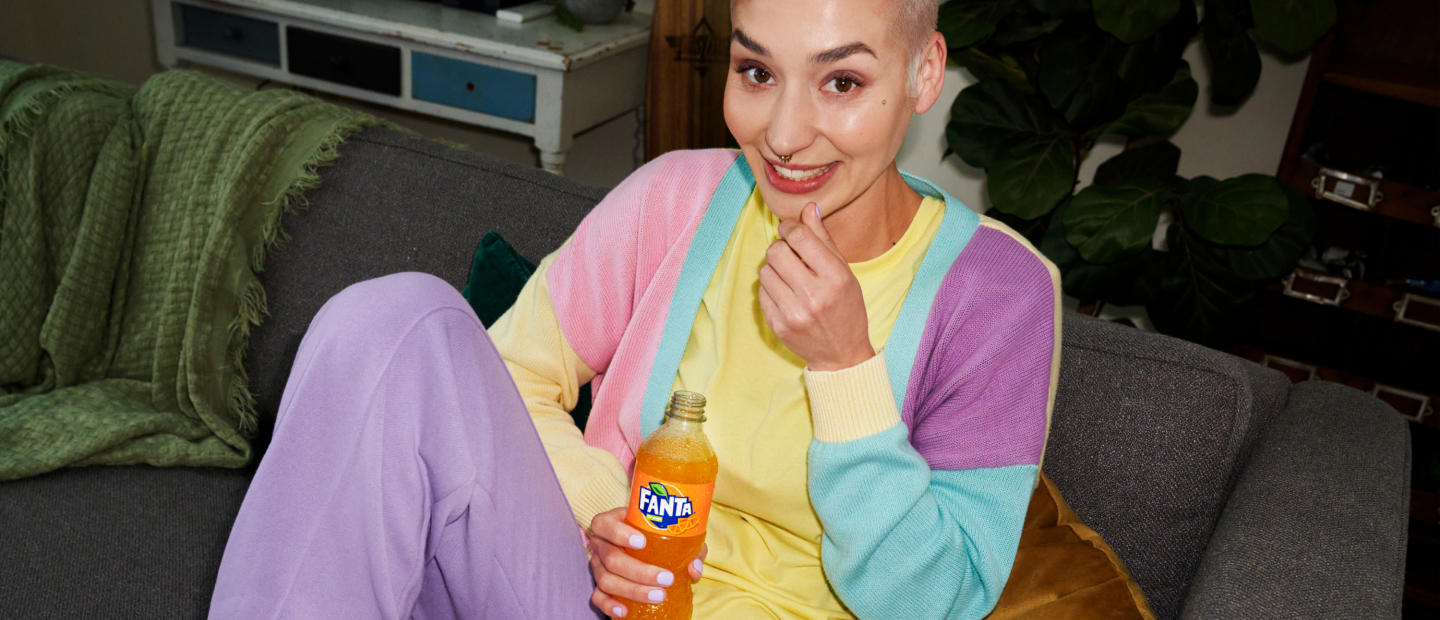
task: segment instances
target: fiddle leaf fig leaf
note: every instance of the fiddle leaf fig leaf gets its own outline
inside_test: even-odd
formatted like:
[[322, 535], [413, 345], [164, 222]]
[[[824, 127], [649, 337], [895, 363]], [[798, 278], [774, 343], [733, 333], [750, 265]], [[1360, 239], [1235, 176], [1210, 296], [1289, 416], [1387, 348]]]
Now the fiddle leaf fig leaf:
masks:
[[1065, 17], [1090, 13], [1092, 9], [1092, 0], [1028, 0], [1031, 6], [1042, 13], [1054, 17]]
[[952, 104], [950, 121], [946, 131], [948, 146], [969, 165], [981, 168], [989, 168], [998, 146], [1004, 143], [1060, 133], [1063, 129], [1063, 123], [1042, 99], [1015, 91], [1004, 82], [997, 80], [986, 80], [962, 90]]
[[1181, 0], [1176, 16], [1152, 36], [1139, 42], [1127, 45], [1119, 70], [1120, 77], [1134, 90], [1140, 92], [1156, 92], [1170, 82], [1181, 60], [1182, 53], [1197, 32], [1197, 11], [1193, 0]]
[[1210, 246], [1212, 258], [1216, 263], [1242, 278], [1253, 281], [1268, 280], [1281, 277], [1292, 270], [1306, 249], [1311, 246], [1316, 232], [1317, 220], [1309, 201], [1290, 185], [1282, 182], [1278, 184], [1287, 197], [1288, 211], [1285, 222], [1263, 243], [1255, 247], [1233, 246]]
[[1145, 277], [1158, 266], [1163, 266], [1163, 261], [1156, 261], [1154, 251], [1148, 248], [1131, 258], [1123, 259], [1111, 265], [1098, 265], [1090, 263], [1081, 258], [1079, 251], [1065, 239], [1064, 219], [1071, 201], [1064, 201], [1055, 211], [1039, 245], [1043, 253], [1056, 265], [1062, 276], [1062, 288], [1066, 294], [1085, 301], [1100, 300], [1118, 305], [1145, 305], [1159, 285], [1159, 273], [1153, 278]]
[[1204, 46], [1211, 63], [1211, 102], [1218, 106], [1237, 106], [1250, 96], [1258, 82], [1261, 71], [1261, 63], [1257, 46], [1246, 30], [1238, 0], [1208, 0], [1206, 7], [1206, 13], [1202, 27]]
[[1134, 43], [1149, 37], [1174, 18], [1183, 0], [1093, 0], [1095, 21], [1101, 29], [1112, 34], [1121, 41], [1127, 43]]
[[1333, 26], [1336, 16], [1336, 6], [1334, 0], [1249, 0], [1254, 21], [1256, 36], [1289, 54], [1299, 54], [1307, 51]]
[[1217, 183], [1190, 196], [1183, 208], [1184, 217], [1189, 227], [1199, 236], [1211, 242], [1223, 245], [1256, 246], [1265, 242], [1287, 218], [1289, 210], [1289, 198], [1275, 177], [1259, 174], [1247, 174]]
[[1130, 137], [1142, 137], [1173, 134], [1185, 123], [1192, 111], [1198, 95], [1198, 85], [1192, 77], [1188, 63], [1181, 60], [1171, 82], [1157, 93], [1147, 93], [1128, 103], [1123, 114], [1104, 131]]
[[1036, 92], [1029, 82], [1026, 72], [1017, 60], [1008, 54], [990, 55], [974, 46], [956, 51], [948, 56], [950, 61], [969, 70], [979, 81], [1002, 80], [1015, 91], [1033, 96]]
[[1107, 265], [1138, 254], [1150, 246], [1162, 209], [1172, 196], [1165, 182], [1152, 179], [1139, 179], [1104, 185], [1092, 185], [1079, 192], [1071, 201], [1063, 222], [1066, 240], [1077, 249], [1083, 259], [1094, 264]]
[[1040, 63], [1037, 78], [1041, 91], [1054, 109], [1061, 112], [1076, 130], [1086, 130], [1118, 118], [1125, 108], [1128, 97], [1127, 89], [1117, 71], [1125, 52], [1125, 46], [1083, 19], [1072, 19], [1064, 23], [1052, 34], [1044, 38], [1039, 50]]
[[1069, 134], [1052, 134], [1031, 139], [1005, 146], [997, 153], [987, 170], [987, 187], [990, 199], [997, 210], [1028, 220], [1048, 214], [1061, 200], [1070, 195], [1076, 172], [1075, 156]]
[[947, 48], [961, 48], [970, 46], [993, 34], [998, 23], [1015, 9], [1020, 0], [950, 0], [940, 5], [937, 30], [945, 36]]
[[1242, 339], [1254, 322], [1257, 304], [1254, 284], [1238, 277], [1213, 261], [1204, 242], [1181, 226], [1172, 226], [1168, 232], [1168, 273], [1155, 297], [1146, 306], [1151, 320], [1162, 333], [1182, 338], [1223, 350]]
[[1148, 178], [1155, 179], [1166, 179], [1176, 174], [1181, 156], [1180, 149], [1168, 141], [1161, 141], [1143, 147], [1127, 149], [1099, 165], [1094, 177], [1093, 184], [1100, 185], [1126, 180]]

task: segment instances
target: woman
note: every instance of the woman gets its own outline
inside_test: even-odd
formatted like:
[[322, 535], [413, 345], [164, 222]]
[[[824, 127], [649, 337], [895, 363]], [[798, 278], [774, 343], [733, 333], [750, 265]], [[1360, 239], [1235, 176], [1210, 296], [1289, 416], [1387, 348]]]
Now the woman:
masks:
[[[900, 174], [894, 161], [912, 114], [928, 111], [942, 91], [946, 53], [933, 0], [738, 0], [732, 4], [731, 70], [725, 96], [725, 118], [742, 151], [672, 152], [637, 171], [597, 206], [565, 246], [544, 261], [513, 308], [486, 334], [453, 289], [431, 277], [404, 273], [356, 285], [332, 299], [315, 319], [294, 364], [275, 433], [229, 540], [213, 601], [212, 617], [575, 617], [629, 614], [623, 600], [659, 600], [676, 579], [695, 578], [695, 618], [980, 618], [993, 608], [1008, 575], [1045, 442], [1058, 353], [1058, 285], [1054, 267], [1005, 227], [975, 214], [928, 182]], [[636, 447], [658, 425], [667, 394], [680, 387], [707, 394], [708, 433], [721, 463], [706, 543], [688, 575], [673, 575], [625, 555], [645, 539], [622, 521]], [[567, 414], [586, 381], [595, 389], [594, 409], [583, 436]]]

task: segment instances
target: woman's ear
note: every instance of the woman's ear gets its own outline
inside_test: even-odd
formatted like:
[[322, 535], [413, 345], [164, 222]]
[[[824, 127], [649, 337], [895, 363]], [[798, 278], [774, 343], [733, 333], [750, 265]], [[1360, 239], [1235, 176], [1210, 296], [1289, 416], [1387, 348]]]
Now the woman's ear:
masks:
[[915, 79], [915, 91], [917, 95], [914, 112], [922, 114], [929, 110], [939, 97], [944, 84], [947, 56], [948, 52], [943, 34], [937, 32], [932, 33], [931, 38], [924, 52], [925, 56], [918, 69]]

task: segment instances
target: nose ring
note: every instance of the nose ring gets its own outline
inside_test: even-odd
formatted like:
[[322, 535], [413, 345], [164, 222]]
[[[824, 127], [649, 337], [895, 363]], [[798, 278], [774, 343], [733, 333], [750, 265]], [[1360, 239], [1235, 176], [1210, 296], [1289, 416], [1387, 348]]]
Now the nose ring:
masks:
[[780, 156], [778, 156], [778, 157], [782, 163], [788, 163], [790, 162], [792, 157], [793, 157], [793, 153], [792, 155]]

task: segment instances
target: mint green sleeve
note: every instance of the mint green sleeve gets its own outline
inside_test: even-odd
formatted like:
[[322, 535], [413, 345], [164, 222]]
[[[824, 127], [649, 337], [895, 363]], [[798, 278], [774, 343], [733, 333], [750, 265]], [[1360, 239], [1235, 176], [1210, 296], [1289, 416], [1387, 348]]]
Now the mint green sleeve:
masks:
[[862, 620], [885, 618], [930, 619], [980, 619], [991, 613], [1010, 574], [1038, 468], [1034, 464], [963, 470], [933, 470], [909, 442], [907, 427], [898, 423], [883, 432], [842, 443], [812, 442], [809, 454], [809, 494], [823, 526], [822, 562], [827, 578], [843, 602]]

